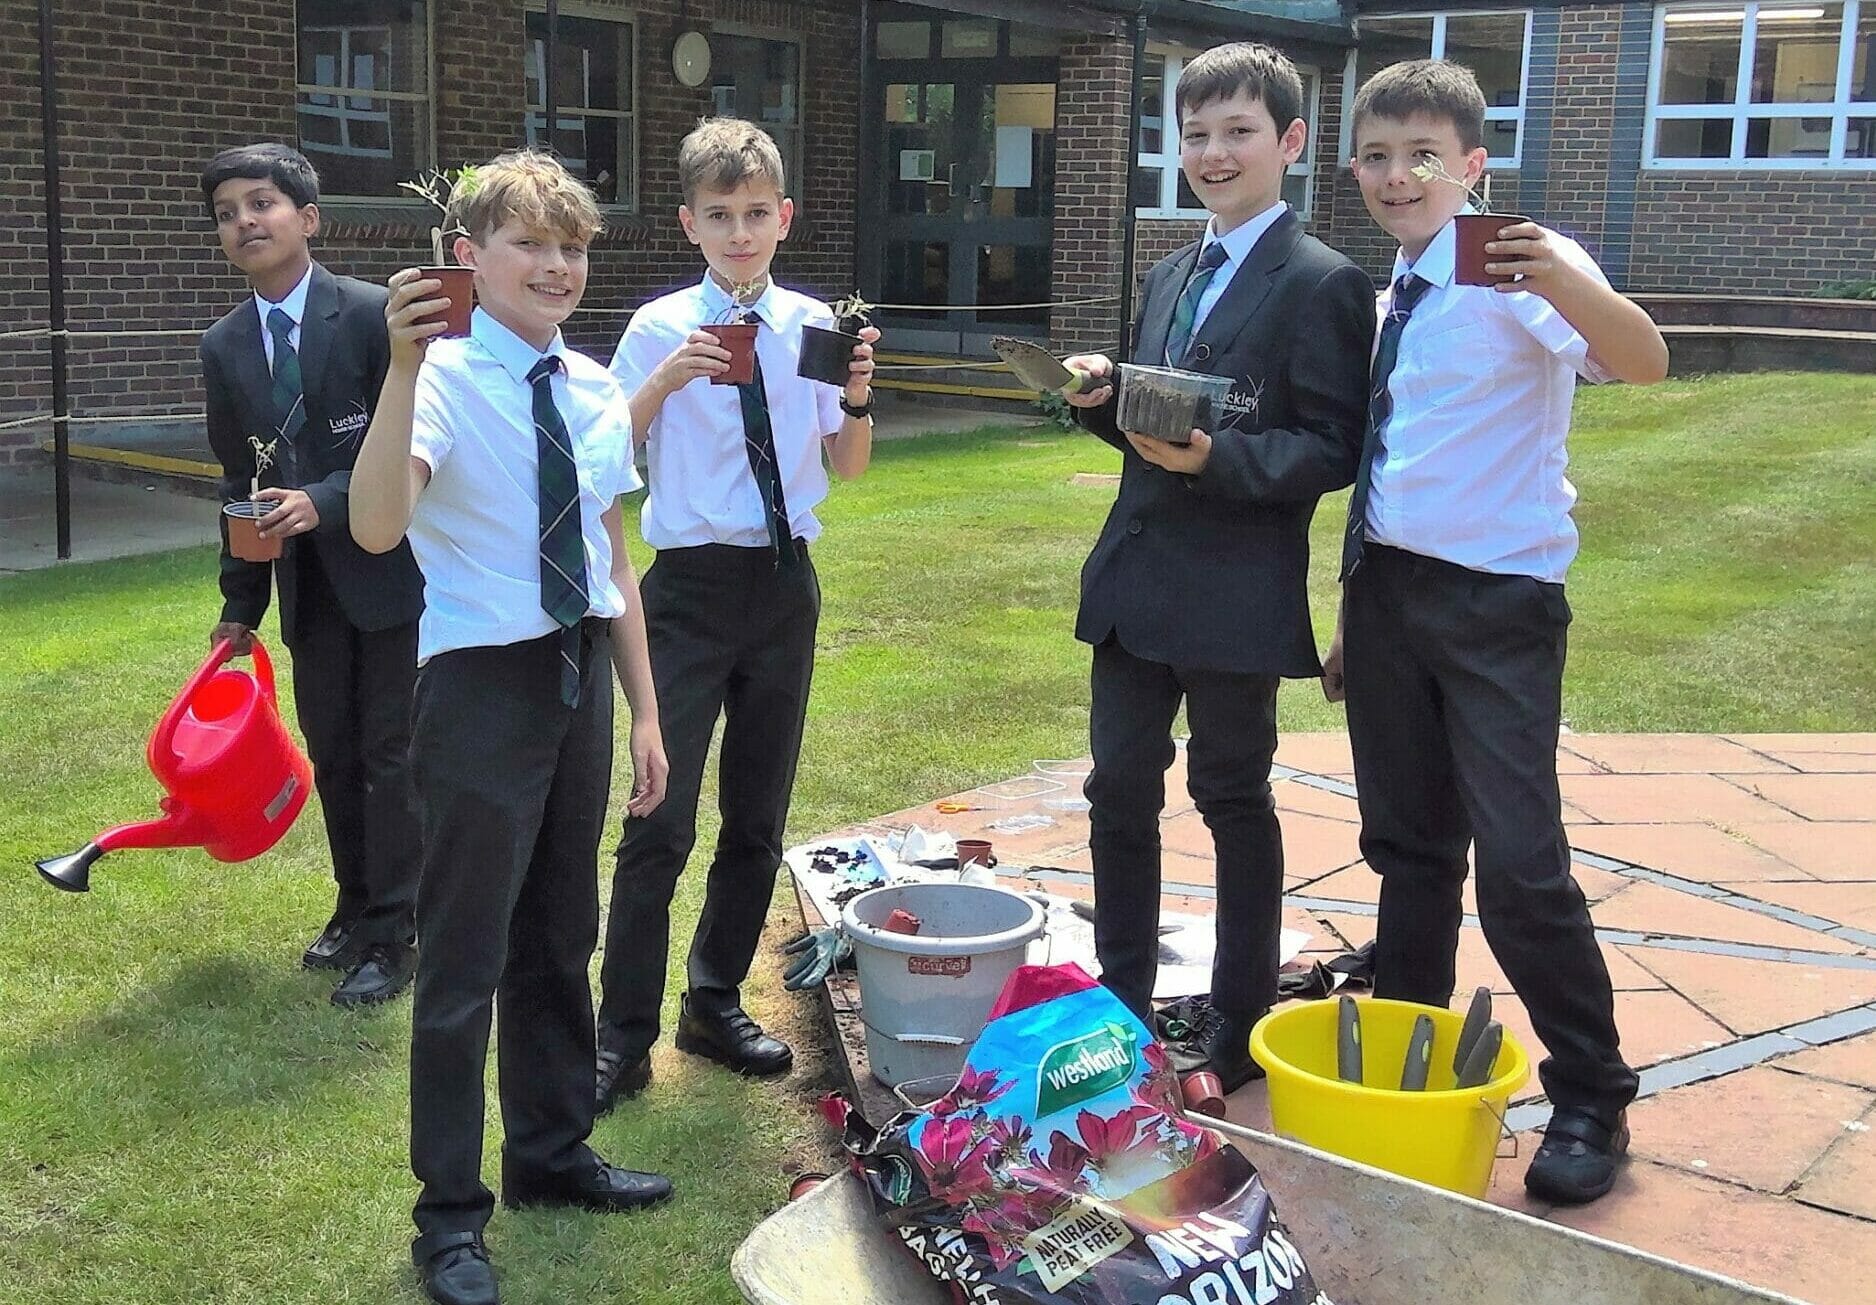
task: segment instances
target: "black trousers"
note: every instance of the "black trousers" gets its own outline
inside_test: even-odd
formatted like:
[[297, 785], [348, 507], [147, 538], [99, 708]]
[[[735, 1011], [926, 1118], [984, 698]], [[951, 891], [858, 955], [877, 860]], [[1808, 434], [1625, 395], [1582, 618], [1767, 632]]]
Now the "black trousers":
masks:
[[1361, 850], [1382, 881], [1376, 953], [1376, 995], [1444, 1006], [1452, 997], [1468, 845], [1474, 850], [1480, 924], [1494, 956], [1528, 1010], [1535, 1030], [1550, 1053], [1539, 1072], [1554, 1105], [1592, 1108], [1612, 1116], [1634, 1098], [1638, 1078], [1620, 1057], [1610, 980], [1583, 895], [1571, 874], [1555, 764], [1569, 609], [1562, 587], [1526, 576], [1489, 574], [1371, 543], [1345, 589], [1345, 666], [1348, 718], [1362, 821]]
[[1135, 657], [1111, 637], [1093, 649], [1091, 720], [1093, 767], [1083, 789], [1091, 805], [1091, 847], [1096, 905], [1095, 936], [1103, 983], [1147, 1021], [1157, 965], [1161, 870], [1160, 818], [1165, 802], [1164, 773], [1176, 756], [1171, 731], [1182, 697], [1189, 717], [1188, 791], [1213, 837], [1216, 857], [1216, 947], [1212, 996], [1215, 1008], [1232, 1020], [1251, 1021], [1275, 1003], [1279, 959], [1283, 866], [1281, 834], [1268, 777], [1276, 743], [1276, 676], [1173, 667]]
[[666, 800], [647, 818], [628, 818], [617, 854], [603, 965], [599, 1036], [604, 1044], [636, 1058], [657, 1041], [670, 943], [670, 906], [677, 881], [693, 848], [704, 766], [719, 714], [725, 720], [719, 762], [720, 829], [687, 965], [688, 992], [694, 1007], [718, 1011], [740, 1003], [740, 985], [750, 970], [773, 892], [809, 697], [820, 602], [818, 581], [806, 546], [797, 540], [799, 565], [778, 568], [770, 549], [714, 545], [664, 550], [648, 570], [642, 585], [649, 649], [670, 773]]
[[594, 1031], [588, 967], [598, 934], [597, 861], [611, 777], [613, 704], [609, 639], [603, 624], [588, 618], [581, 643], [582, 689], [577, 709], [561, 704], [558, 637], [441, 653], [416, 676], [413, 764], [426, 851], [416, 910], [420, 946], [415, 984], [411, 1060], [411, 1162], [423, 1189], [413, 1215], [420, 1233], [482, 1229], [492, 1211], [492, 1195], [481, 1179], [485, 1069], [493, 1003], [499, 1003], [498, 1084], [504, 1131], [504, 1169], [546, 1180], [588, 1170], [595, 1159], [585, 1143], [593, 1122]]
[[312, 761], [338, 891], [333, 921], [348, 924], [360, 943], [399, 944], [410, 936], [420, 861], [418, 822], [408, 768], [413, 684], [416, 670], [417, 623], [411, 622], [376, 631], [359, 630], [345, 614], [310, 540], [301, 540], [293, 549], [297, 583], [292, 659], [297, 717]]

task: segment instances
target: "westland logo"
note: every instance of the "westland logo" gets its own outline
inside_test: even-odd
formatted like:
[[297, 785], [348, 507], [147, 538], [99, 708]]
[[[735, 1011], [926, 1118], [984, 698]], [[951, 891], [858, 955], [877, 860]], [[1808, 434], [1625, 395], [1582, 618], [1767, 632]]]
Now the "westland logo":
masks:
[[1098, 1097], [1127, 1082], [1134, 1072], [1137, 1056], [1134, 1031], [1123, 1025], [1109, 1022], [1102, 1030], [1051, 1047], [1039, 1065], [1037, 1118], [1045, 1117]]

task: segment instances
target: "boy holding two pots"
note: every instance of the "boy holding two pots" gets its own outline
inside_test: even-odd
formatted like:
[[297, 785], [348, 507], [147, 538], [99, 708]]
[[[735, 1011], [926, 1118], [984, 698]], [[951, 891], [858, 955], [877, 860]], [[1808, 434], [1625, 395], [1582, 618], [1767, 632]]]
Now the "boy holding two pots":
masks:
[[[601, 1113], [649, 1084], [666, 978], [671, 900], [693, 844], [703, 771], [717, 718], [725, 718], [719, 770], [720, 831], [689, 959], [675, 1045], [745, 1075], [787, 1073], [793, 1052], [745, 1013], [741, 992], [759, 941], [779, 864], [810, 686], [821, 593], [809, 549], [821, 528], [813, 510], [829, 492], [828, 468], [843, 479], [861, 475], [870, 460], [874, 328], [862, 329], [839, 386], [797, 375], [804, 330], [833, 320], [827, 305], [773, 283], [769, 266], [794, 216], [773, 138], [748, 121], [719, 117], [701, 123], [680, 145], [680, 224], [707, 264], [701, 281], [639, 307], [614, 354], [612, 370], [631, 397], [632, 429], [648, 448], [649, 494], [642, 511], [642, 536], [659, 552], [643, 586], [651, 661], [671, 768], [669, 798], [656, 812], [629, 815], [618, 852], [603, 966], [595, 1094]], [[740, 317], [753, 326], [753, 359], [735, 355], [712, 327]]]
[[1443, 60], [1393, 64], [1364, 83], [1353, 104], [1353, 170], [1372, 217], [1399, 245], [1376, 354], [1367, 431], [1345, 536], [1343, 618], [1323, 681], [1332, 698], [1344, 691], [1362, 821], [1361, 852], [1382, 880], [1377, 930], [1375, 995], [1443, 1006], [1451, 1000], [1469, 843], [1477, 866], [1478, 911], [1486, 938], [1550, 1054], [1539, 1069], [1554, 1112], [1525, 1182], [1543, 1200], [1577, 1204], [1609, 1191], [1628, 1140], [1625, 1113], [1638, 1081], [1620, 1055], [1610, 979], [1570, 864], [1555, 766], [1569, 610], [1562, 585], [1577, 545], [1565, 448], [1576, 378], [1653, 383], [1667, 374], [1667, 347], [1647, 313], [1612, 289], [1591, 256], [1569, 238], [1514, 216], [1484, 246], [1484, 272], [1502, 284], [1466, 284], [1456, 221], [1485, 165], [1483, 96], [1471, 71]]
[[305, 157], [282, 144], [262, 143], [222, 151], [206, 165], [200, 186], [224, 253], [248, 280], [252, 294], [202, 335], [207, 435], [222, 468], [222, 497], [229, 508], [265, 511], [258, 521], [222, 518], [221, 616], [210, 636], [246, 652], [267, 608], [272, 578], [279, 580], [281, 636], [291, 651], [297, 716], [314, 768], [338, 894], [331, 920], [302, 956], [305, 967], [345, 972], [331, 999], [344, 1008], [383, 1002], [401, 992], [412, 976], [412, 915], [421, 852], [407, 766], [410, 704], [423, 582], [407, 545], [375, 557], [359, 548], [348, 531], [349, 484], [356, 454], [377, 401], [389, 354], [382, 287], [331, 274], [312, 258], [307, 243], [319, 230], [318, 177]]
[[1089, 797], [1096, 910], [1095, 935], [1103, 982], [1148, 1021], [1156, 972], [1164, 773], [1175, 757], [1171, 727], [1183, 700], [1189, 725], [1188, 789], [1216, 844], [1217, 942], [1211, 999], [1219, 1020], [1207, 1041], [1211, 1064], [1228, 1092], [1261, 1073], [1249, 1053], [1250, 1027], [1277, 999], [1283, 853], [1269, 776], [1274, 751], [1279, 677], [1315, 677], [1320, 670], [1307, 602], [1308, 530], [1319, 497], [1350, 483], [1359, 452], [1374, 315], [1372, 283], [1348, 260], [1310, 236], [1281, 197], [1286, 169], [1306, 146], [1301, 77], [1289, 59], [1267, 45], [1236, 43], [1212, 49], [1187, 64], [1177, 88], [1182, 171], [1212, 216], [1202, 240], [1161, 261], [1147, 276], [1132, 361], [1233, 378], [1214, 431], [1193, 430], [1188, 444], [1119, 429], [1113, 361], [1099, 354], [1066, 360], [1092, 381], [1070, 398], [1083, 425], [1124, 454], [1118, 497], [1084, 569], [1076, 636], [1093, 646]]

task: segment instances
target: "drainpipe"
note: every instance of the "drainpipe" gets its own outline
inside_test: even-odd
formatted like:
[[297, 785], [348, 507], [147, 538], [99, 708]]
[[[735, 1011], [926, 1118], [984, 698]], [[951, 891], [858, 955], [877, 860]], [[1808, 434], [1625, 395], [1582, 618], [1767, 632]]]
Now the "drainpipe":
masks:
[[[873, 196], [881, 191], [875, 180], [874, 161], [876, 140], [868, 124], [875, 100], [877, 70], [874, 62], [873, 13], [871, 0], [861, 0], [860, 13], [859, 103], [857, 117], [861, 128], [856, 134], [856, 171], [861, 192], [855, 196], [857, 212], [863, 215], [875, 213]], [[863, 221], [853, 225], [852, 287], [857, 294], [865, 287], [876, 290], [868, 274], [872, 259], [863, 251], [868, 239], [862, 232]], [[876, 129], [883, 133], [886, 125], [882, 122]]]
[[556, 141], [558, 111], [556, 73], [559, 8], [559, 0], [546, 0], [546, 33], [542, 79], [544, 114], [544, 126], [547, 152], [554, 157], [559, 157]]
[[38, 0], [38, 20], [41, 57], [42, 153], [44, 201], [46, 213], [46, 247], [54, 450], [56, 557], [61, 561], [70, 559], [72, 534], [67, 376], [67, 350], [62, 235], [59, 127], [51, 0]]
[[1149, 14], [1157, 8], [1157, 0], [1141, 0], [1133, 19], [1132, 71], [1129, 103], [1128, 148], [1123, 169], [1123, 251], [1119, 314], [1119, 360], [1130, 356], [1135, 277], [1134, 273], [1137, 216], [1131, 193], [1132, 179], [1140, 149], [1140, 125], [1143, 90], [1142, 86]]

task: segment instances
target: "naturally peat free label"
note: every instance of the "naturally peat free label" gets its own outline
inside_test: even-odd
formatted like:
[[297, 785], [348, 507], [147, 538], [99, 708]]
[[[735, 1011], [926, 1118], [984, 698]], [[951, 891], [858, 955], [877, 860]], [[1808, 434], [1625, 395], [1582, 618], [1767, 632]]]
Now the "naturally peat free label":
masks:
[[1098, 1031], [1052, 1046], [1039, 1063], [1037, 1119], [1045, 1118], [1096, 1098], [1128, 1082], [1133, 1074], [1137, 1057], [1136, 1034], [1124, 1025], [1110, 1022]]

